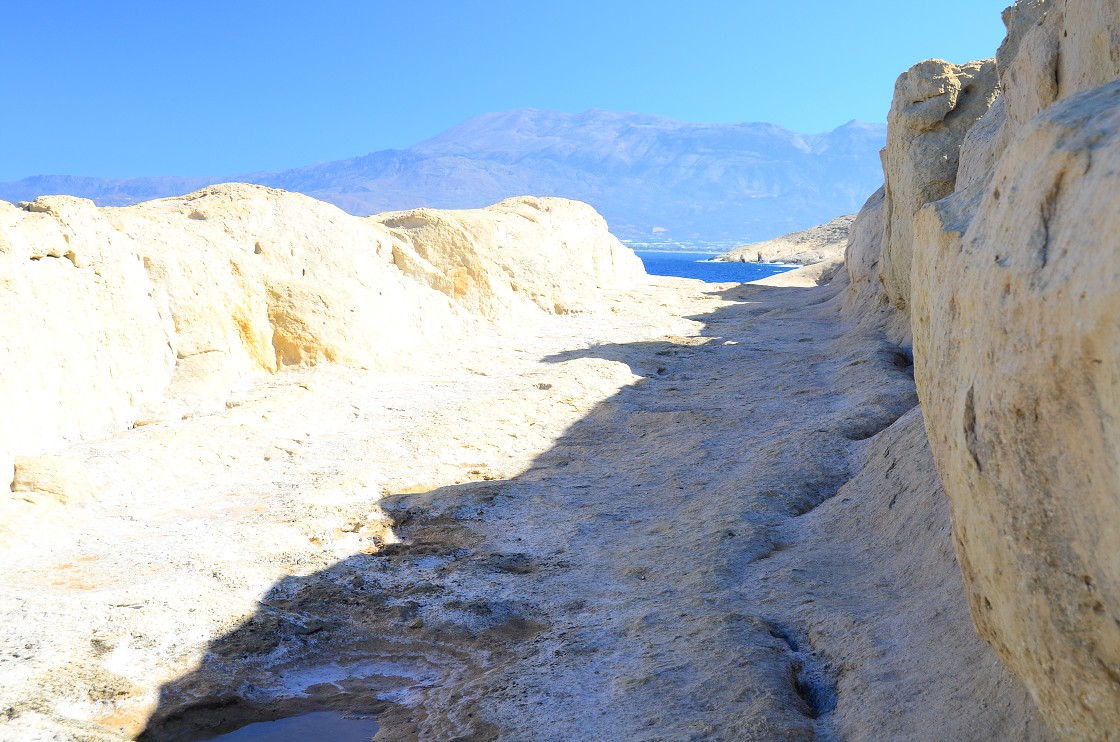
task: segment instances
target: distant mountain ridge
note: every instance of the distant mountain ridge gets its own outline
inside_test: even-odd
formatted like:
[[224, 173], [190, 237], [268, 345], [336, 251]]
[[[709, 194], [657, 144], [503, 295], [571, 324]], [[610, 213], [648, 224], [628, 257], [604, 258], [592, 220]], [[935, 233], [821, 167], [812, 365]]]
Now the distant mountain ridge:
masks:
[[766, 123], [688, 123], [657, 116], [592, 110], [579, 114], [521, 109], [478, 116], [409, 148], [377, 151], [363, 156], [280, 171], [215, 178], [165, 177], [107, 179], [66, 176], [37, 176], [0, 185], [0, 199], [18, 201], [54, 192], [87, 197], [102, 205], [121, 205], [188, 192], [215, 182], [243, 181], [301, 192], [360, 215], [420, 207], [471, 208], [484, 206], [514, 195], [560, 196], [585, 201], [598, 208], [618, 236], [629, 239], [758, 241], [827, 221], [837, 215], [853, 213], [883, 181], [878, 151], [884, 146], [886, 126], [853, 121], [825, 134], [805, 135]]

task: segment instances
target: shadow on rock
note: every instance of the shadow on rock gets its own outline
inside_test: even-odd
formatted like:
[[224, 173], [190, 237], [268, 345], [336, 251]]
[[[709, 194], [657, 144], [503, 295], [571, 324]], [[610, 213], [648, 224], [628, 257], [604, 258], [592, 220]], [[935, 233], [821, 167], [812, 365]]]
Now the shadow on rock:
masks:
[[249, 619], [211, 644], [199, 669], [165, 686], [142, 739], [196, 740], [255, 721], [325, 710], [378, 716], [378, 740], [415, 739], [811, 739], [828, 731], [835, 701], [828, 662], [793, 628], [762, 615], [740, 588], [761, 558], [781, 550], [774, 529], [831, 497], [850, 476], [850, 446], [889, 424], [914, 404], [912, 380], [894, 348], [880, 339], [844, 336], [829, 286], [809, 298], [802, 289], [741, 286], [720, 293], [735, 303], [703, 317], [704, 336], [594, 347], [554, 355], [551, 364], [592, 356], [627, 364], [640, 378], [573, 425], [521, 475], [509, 480], [475, 482], [381, 500], [400, 541], [372, 554], [357, 554], [312, 575], [288, 577], [275, 584]]

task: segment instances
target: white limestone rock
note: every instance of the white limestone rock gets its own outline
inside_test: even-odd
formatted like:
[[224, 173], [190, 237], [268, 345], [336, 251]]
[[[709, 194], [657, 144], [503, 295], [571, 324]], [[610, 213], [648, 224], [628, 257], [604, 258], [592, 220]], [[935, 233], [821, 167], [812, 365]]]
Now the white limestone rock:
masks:
[[927, 60], [916, 65], [899, 77], [888, 119], [888, 141], [883, 153], [886, 195], [883, 239], [880, 264], [881, 279], [890, 300], [901, 310], [907, 311], [910, 291], [910, 268], [915, 216], [923, 205], [950, 195], [954, 190], [957, 179], [959, 148], [967, 132], [988, 110], [997, 95], [998, 82], [994, 59], [974, 62], [961, 66], [938, 60]]
[[1117, 497], [1120, 421], [1120, 305], [1115, 301], [1120, 280], [1115, 237], [1120, 230], [1120, 81], [1060, 102], [1031, 121], [1011, 142], [966, 229], [942, 228], [940, 241], [928, 240], [916, 251], [914, 319], [916, 374], [932, 446], [953, 510], [956, 540], [975, 624], [1008, 666], [1028, 684], [1052, 727], [1065, 739], [1111, 739], [1104, 731], [1120, 729], [1120, 563], [1120, 501]]
[[775, 239], [743, 246], [717, 256], [716, 260], [735, 262], [783, 263], [809, 265], [842, 259], [850, 231], [857, 215], [844, 215], [809, 229], [784, 235]]
[[845, 269], [850, 281], [851, 288], [848, 294], [863, 297], [883, 296], [882, 301], [886, 301], [881, 289], [879, 265], [883, 233], [883, 218], [885, 207], [885, 189], [881, 188], [870, 196], [853, 222], [845, 248], [844, 259]]
[[[1120, 23], [1120, 5], [1099, 1], [1021, 0], [1003, 14], [1009, 33], [996, 58], [1000, 96], [976, 122], [969, 112], [955, 132], [938, 131], [937, 119], [951, 107], [957, 71], [936, 61], [921, 64], [899, 81], [884, 158], [886, 221], [879, 264], [884, 290], [912, 331], [916, 377], [930, 443], [952, 508], [954, 536], [975, 625], [1009, 668], [1025, 682], [1050, 727], [1064, 739], [1115, 739], [1120, 719], [1120, 575], [1111, 556], [1120, 552], [1117, 489], [1120, 381], [1113, 372], [1120, 354], [1116, 251], [1120, 158]], [[871, 201], [856, 222], [848, 252], [846, 309], [861, 323], [878, 314], [888, 328], [892, 320], [881, 312], [865, 246], [874, 242]]]
[[1000, 79], [1007, 101], [1009, 124], [1014, 132], [1026, 125], [1032, 117], [1054, 103], [1075, 94], [1110, 82], [1120, 75], [1120, 9], [1113, 0], [1020, 0], [1003, 14], [1010, 33], [999, 54]]
[[101, 436], [120, 429], [221, 410], [232, 390], [252, 375], [327, 362], [366, 368], [395, 368], [423, 358], [433, 347], [489, 323], [511, 321], [529, 308], [560, 312], [596, 306], [601, 288], [625, 285], [643, 274], [640, 261], [607, 232], [605, 221], [589, 206], [560, 199], [513, 199], [488, 209], [446, 214], [429, 210], [383, 218], [357, 218], [306, 196], [245, 184], [224, 184], [186, 195], [122, 208], [99, 209], [83, 199], [53, 195], [19, 207], [0, 202], [0, 313], [10, 319], [0, 326], [0, 346], [7, 360], [0, 370], [0, 403], [10, 422], [0, 428], [0, 472], [9, 472], [14, 455], [44, 453], [66, 442]]
[[399, 242], [394, 253], [395, 264], [409, 276], [441, 292], [474, 314], [496, 321], [509, 321], [536, 310], [559, 314], [594, 308], [599, 290], [628, 285], [644, 273], [640, 259], [608, 232], [606, 222], [593, 208], [580, 202], [557, 198], [516, 197], [484, 209], [464, 210], [420, 209], [376, 215], [370, 221], [387, 228]]
[[161, 397], [172, 374], [174, 358], [160, 313], [149, 295], [155, 290], [134, 243], [113, 228], [90, 201], [65, 197], [43, 199], [24, 209], [0, 202], [0, 317], [0, 344], [5, 360], [0, 366], [0, 406], [7, 422], [0, 426], [0, 482], [9, 483], [15, 454], [36, 454], [51, 450], [64, 441], [100, 436], [131, 425], [140, 407]]

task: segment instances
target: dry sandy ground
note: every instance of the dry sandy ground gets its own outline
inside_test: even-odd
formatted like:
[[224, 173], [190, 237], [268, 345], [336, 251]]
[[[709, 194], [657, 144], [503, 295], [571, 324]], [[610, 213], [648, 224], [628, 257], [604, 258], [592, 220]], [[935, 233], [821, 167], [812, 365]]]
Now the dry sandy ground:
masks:
[[515, 332], [438, 351], [425, 366], [385, 375], [328, 367], [258, 379], [219, 414], [144, 427], [60, 453], [98, 495], [80, 509], [50, 511], [0, 558], [0, 739], [193, 739], [255, 720], [325, 709], [378, 714], [381, 739], [635, 740], [912, 739], [1045, 739], [1022, 693], [971, 631], [949, 542], [948, 520], [921, 432], [915, 401], [909, 358], [874, 331], [842, 322], [832, 287], [719, 285], [652, 277], [647, 285], [615, 296], [609, 313], [552, 317]]

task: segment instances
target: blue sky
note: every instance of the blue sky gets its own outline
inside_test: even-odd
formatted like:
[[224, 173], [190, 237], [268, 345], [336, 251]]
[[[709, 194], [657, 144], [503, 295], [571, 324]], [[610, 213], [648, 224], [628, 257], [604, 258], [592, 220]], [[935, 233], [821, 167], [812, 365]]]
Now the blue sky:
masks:
[[592, 108], [658, 114], [689, 121], [769, 121], [801, 132], [823, 132], [851, 119], [885, 122], [895, 78], [913, 63], [933, 56], [961, 62], [993, 55], [1004, 34], [999, 12], [1010, 0], [941, 0], [933, 6], [908, 0], [680, 2], [615, 0], [547, 2], [492, 0], [305, 1], [192, 0], [7, 2], [0, 16], [0, 181], [36, 174], [72, 174], [101, 176], [222, 175], [279, 169], [409, 145], [479, 113], [529, 107], [575, 112]]

